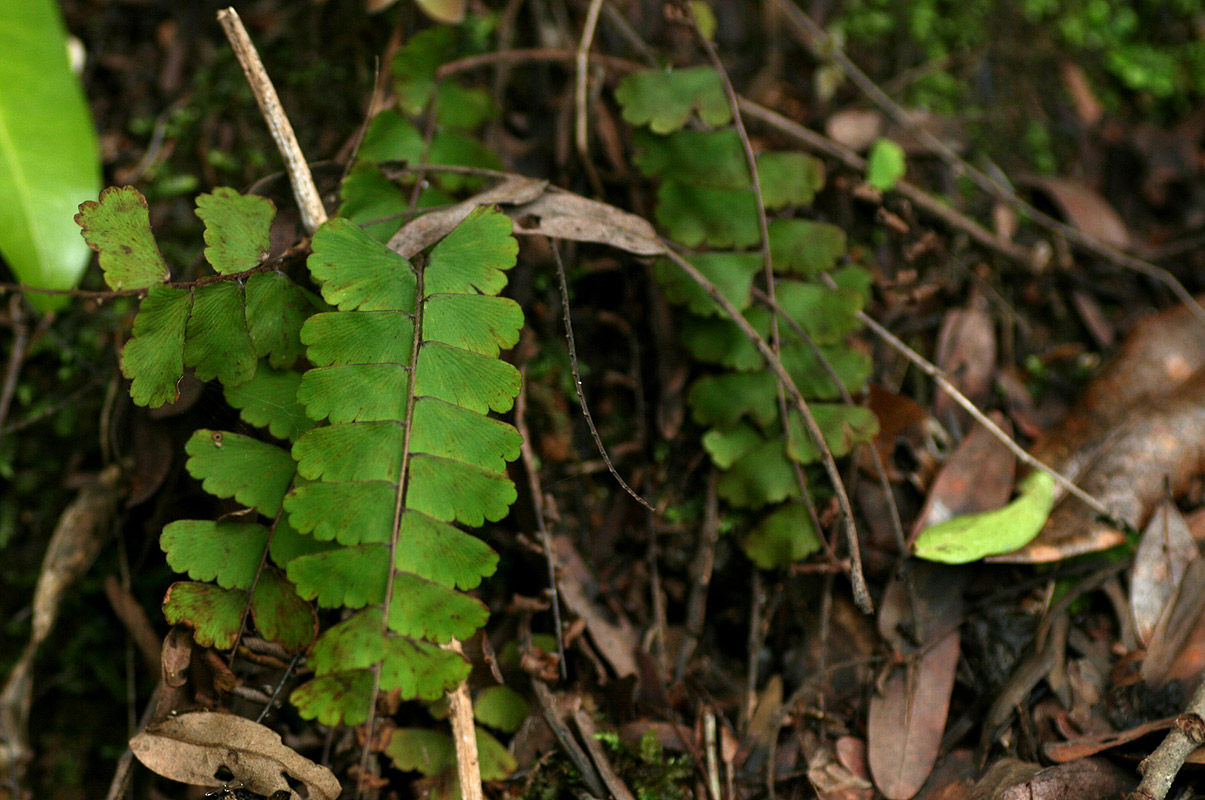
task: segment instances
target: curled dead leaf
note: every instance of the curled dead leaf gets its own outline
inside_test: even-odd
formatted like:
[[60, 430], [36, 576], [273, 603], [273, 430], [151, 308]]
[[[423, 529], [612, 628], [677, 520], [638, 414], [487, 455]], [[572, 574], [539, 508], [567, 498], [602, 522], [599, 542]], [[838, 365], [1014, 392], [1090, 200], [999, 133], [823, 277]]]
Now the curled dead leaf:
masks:
[[225, 782], [217, 777], [224, 767], [243, 788], [269, 797], [278, 791], [288, 792], [291, 798], [300, 795], [292, 786], [303, 785], [308, 800], [335, 800], [342, 790], [339, 782], [330, 770], [306, 758], [284, 744], [279, 734], [251, 720], [232, 714], [201, 711], [174, 716], [148, 728], [130, 741], [130, 750], [149, 769], [162, 776], [179, 782], [204, 786], [221, 786]]
[[1181, 580], [1189, 563], [1198, 557], [1198, 550], [1182, 514], [1172, 501], [1165, 500], [1152, 517], [1143, 534], [1137, 550], [1131, 576], [1130, 599], [1137, 635], [1143, 645], [1148, 644], [1159, 619]]

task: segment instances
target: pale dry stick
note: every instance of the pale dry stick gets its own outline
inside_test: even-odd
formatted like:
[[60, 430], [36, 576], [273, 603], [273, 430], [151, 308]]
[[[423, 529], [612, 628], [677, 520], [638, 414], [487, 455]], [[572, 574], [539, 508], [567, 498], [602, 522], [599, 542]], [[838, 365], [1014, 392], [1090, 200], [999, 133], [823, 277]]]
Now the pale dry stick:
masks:
[[722, 800], [718, 766], [719, 760], [717, 756], [718, 747], [717, 727], [714, 710], [706, 709], [703, 713], [704, 742], [707, 782], [708, 793], [711, 800]]
[[851, 504], [835, 460], [819, 426], [806, 401], [794, 381], [770, 346], [733, 304], [719, 291], [717, 287], [684, 258], [671, 248], [668, 243], [662, 242], [665, 246], [664, 256], [672, 261], [722, 308], [730, 319], [755, 346], [779, 381], [786, 389], [793, 403], [803, 419], [807, 432], [820, 453], [821, 461], [838, 501], [842, 516], [842, 526], [850, 553], [850, 579], [854, 600], [860, 610], [868, 614], [873, 613], [874, 606], [863, 574], [859, 543]]
[[1183, 303], [1187, 306], [1201, 323], [1205, 325], [1205, 310], [1179, 281], [1167, 270], [1126, 253], [1048, 215], [1018, 197], [1011, 189], [969, 164], [930, 132], [910, 122], [904, 110], [881, 90], [805, 12], [789, 0], [777, 0], [788, 21], [817, 58], [834, 62], [851, 81], [874, 103], [895, 122], [905, 128], [956, 170], [970, 178], [978, 188], [991, 197], [1006, 204], [1087, 251], [1163, 283]]
[[575, 90], [574, 94], [575, 114], [575, 147], [582, 165], [594, 190], [600, 197], [603, 193], [602, 183], [589, 155], [587, 102], [588, 98], [589, 72], [589, 52], [592, 45], [603, 0], [590, 0], [586, 19], [575, 57]]
[[295, 134], [259, 56], [236, 11], [231, 7], [217, 11], [217, 17], [238, 59], [284, 162], [305, 230], [312, 235], [321, 224], [326, 221], [327, 215], [316, 186]]
[[[484, 800], [472, 705], [467, 680], [461, 682], [455, 689], [448, 693], [450, 717], [456, 756], [458, 776], [463, 800]], [[441, 646], [445, 649], [463, 657], [463, 650], [459, 641], [453, 639], [448, 643]]]
[[612, 462], [597, 430], [585, 399], [579, 370], [571, 319], [569, 297], [566, 274], [560, 252], [555, 242], [549, 239], [549, 245], [554, 256], [563, 306], [563, 319], [565, 326], [568, 349], [575, 390], [586, 422], [599, 452], [609, 471], [622, 488], [635, 500], [651, 512], [656, 513], [656, 508], [633, 489], [618, 473]]
[[[1099, 514], [1111, 519], [1118, 519], [1100, 500], [1081, 489], [1069, 479], [1045, 463], [1035, 458], [1018, 445], [1013, 439], [981, 411], [947, 378], [942, 370], [927, 360], [864, 312], [858, 311], [858, 317], [871, 331], [908, 359], [943, 389], [980, 424], [986, 428], [1014, 454], [1023, 464], [1046, 473], [1065, 491], [1079, 499]], [[828, 285], [835, 286], [831, 279], [825, 276]]]
[[528, 477], [528, 484], [538, 531], [547, 564], [550, 596], [556, 637], [559, 668], [562, 679], [567, 679], [567, 672], [559, 594], [556, 575], [556, 565], [550, 536], [545, 520], [542, 488], [537, 467], [530, 443], [531, 439], [526, 421], [527, 399], [526, 362], [520, 369], [520, 387], [514, 407], [515, 426], [521, 437], [520, 444], [521, 459]]
[[1143, 777], [1139, 785], [1127, 800], [1165, 800], [1174, 780], [1190, 754], [1205, 742], [1205, 682], [1202, 682], [1193, 695], [1184, 712], [1178, 716], [1162, 743], [1146, 758], [1141, 762], [1138, 768]]

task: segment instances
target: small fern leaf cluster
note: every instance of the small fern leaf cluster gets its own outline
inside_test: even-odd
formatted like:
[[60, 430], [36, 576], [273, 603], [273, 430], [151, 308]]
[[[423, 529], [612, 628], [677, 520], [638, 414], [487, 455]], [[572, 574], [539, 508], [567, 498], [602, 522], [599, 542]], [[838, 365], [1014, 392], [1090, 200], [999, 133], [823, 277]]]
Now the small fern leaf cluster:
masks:
[[[287, 371], [302, 354], [298, 331], [316, 303], [283, 273], [260, 266], [268, 253], [270, 225], [276, 211], [268, 200], [222, 188], [197, 199], [197, 215], [205, 222], [206, 259], [217, 274], [186, 284], [169, 285], [170, 275], [151, 232], [145, 198], [130, 186], [105, 189], [97, 202], [82, 203], [77, 219], [89, 244], [97, 251], [106, 282], [113, 288], [147, 290], [120, 360], [124, 374], [132, 381], [131, 395], [136, 404], [156, 407], [176, 400], [178, 384], [188, 367], [202, 380], [219, 379], [228, 394], [236, 393], [253, 413], [242, 415], [250, 424], [270, 426], [281, 438], [295, 437], [307, 424], [297, 419], [298, 407], [286, 386], [296, 382]], [[170, 586], [163, 605], [168, 622], [192, 625], [198, 643], [223, 649], [232, 647], [249, 617], [260, 634], [295, 651], [305, 648], [317, 633], [317, 619], [310, 604], [298, 596], [282, 569], [294, 554], [312, 549], [281, 518], [281, 504], [295, 477], [295, 463], [287, 449], [236, 433], [200, 429], [187, 441], [188, 469], [213, 496], [233, 499], [259, 515], [243, 516], [240, 521], [180, 520], [166, 525], [160, 539], [170, 566], [194, 579]]]
[[297, 557], [288, 563], [288, 576], [301, 595], [321, 605], [363, 609], [324, 633], [311, 650], [310, 664], [319, 676], [291, 696], [303, 715], [330, 724], [363, 722], [374, 686], [409, 697], [436, 698], [467, 676], [467, 662], [437, 644], [472, 635], [487, 619], [486, 606], [464, 593], [495, 570], [497, 555], [486, 545], [453, 524], [475, 526], [502, 518], [517, 495], [504, 469], [519, 453], [520, 437], [513, 427], [486, 415], [509, 410], [519, 390], [519, 372], [497, 356], [517, 342], [524, 318], [516, 302], [498, 296], [518, 253], [507, 217], [483, 207], [473, 212], [422, 260], [405, 260], [344, 219], [333, 219], [316, 233], [308, 267], [333, 311], [313, 315], [300, 331], [312, 367], [302, 378], [296, 395], [311, 417], [328, 423], [302, 434], [292, 448], [300, 481], [283, 501], [291, 523], [300, 532], [338, 547]]
[[[732, 125], [719, 74], [708, 68], [670, 72], [648, 71], [628, 75], [615, 90], [626, 120], [641, 127], [633, 132], [637, 167], [657, 183], [656, 219], [675, 241], [696, 251], [686, 257], [744, 316], [765, 340], [772, 340], [772, 311], [755, 301], [755, 288], [763, 267], [760, 245], [757, 198], [739, 134]], [[766, 368], [762, 355], [710, 296], [669, 261], [660, 261], [654, 271], [670, 300], [688, 309], [680, 321], [682, 341], [696, 359], [723, 369], [697, 379], [687, 395], [695, 421], [707, 428], [702, 443], [720, 472], [718, 494], [734, 508], [758, 510], [759, 517], [741, 541], [747, 555], [762, 568], [786, 566], [819, 548], [818, 533], [804, 503], [800, 468], [818, 460], [819, 454], [796, 410], [783, 415], [777, 378]], [[873, 437], [879, 427], [873, 414], [864, 407], [839, 403], [844, 393], [859, 393], [870, 373], [870, 357], [851, 343], [869, 287], [870, 273], [858, 266], [837, 267], [846, 250], [846, 234], [837, 226], [800, 216], [826, 182], [822, 161], [791, 150], [758, 153], [756, 163], [763, 204], [770, 216], [768, 228], [782, 363], [806, 398], [833, 455], [840, 456]], [[817, 277], [829, 272], [840, 288], [827, 288]], [[693, 111], [701, 124], [686, 128]]]
[[[259, 633], [295, 651], [306, 650], [315, 677], [291, 695], [302, 714], [329, 724], [357, 724], [367, 719], [376, 691], [396, 691], [404, 698], [436, 699], [467, 677], [469, 664], [441, 643], [470, 636], [487, 620], [487, 607], [467, 593], [495, 570], [498, 556], [484, 542], [458, 528], [501, 519], [517, 495], [505, 467], [519, 455], [520, 434], [489, 414], [510, 410], [519, 389], [519, 372], [498, 356], [517, 342], [524, 320], [518, 304], [499, 296], [518, 254], [509, 219], [497, 211], [477, 209], [426, 254], [405, 260], [346, 219], [331, 219], [314, 236], [308, 267], [321, 299], [264, 265], [272, 210], [267, 201], [221, 189], [197, 201], [214, 276], [174, 286], [150, 231], [145, 201], [134, 189], [106, 189], [99, 202], [84, 204], [78, 219], [112, 287], [147, 291], [121, 361], [136, 403], [156, 406], [172, 400], [186, 367], [205, 380], [216, 378], [246, 424], [267, 429], [277, 441], [229, 431], [197, 430], [186, 445], [188, 470], [212, 496], [234, 500], [247, 511], [218, 520], [180, 520], [165, 526], [160, 541], [171, 567], [193, 579], [171, 585], [163, 603], [168, 622], [189, 624], [199, 644], [229, 649], [250, 621]], [[314, 604], [347, 611], [345, 618], [319, 635]]]
[[275, 271], [250, 272], [259, 266], [268, 253], [269, 227], [276, 210], [269, 200], [222, 187], [197, 199], [197, 213], [205, 223], [206, 258], [220, 277], [249, 273], [242, 279], [201, 281], [189, 286], [170, 286], [170, 275], [151, 233], [145, 198], [132, 187], [105, 188], [98, 201], [84, 202], [76, 219], [88, 244], [97, 251], [106, 282], [114, 290], [147, 289], [134, 324], [132, 339], [122, 351], [121, 370], [132, 381], [131, 396], [138, 405], [157, 407], [176, 400], [178, 382], [188, 367], [203, 381], [218, 379], [226, 388], [243, 384], [255, 377], [258, 359], [266, 357], [274, 367], [290, 367], [302, 353], [296, 335], [309, 306], [305, 293], [284, 275]]

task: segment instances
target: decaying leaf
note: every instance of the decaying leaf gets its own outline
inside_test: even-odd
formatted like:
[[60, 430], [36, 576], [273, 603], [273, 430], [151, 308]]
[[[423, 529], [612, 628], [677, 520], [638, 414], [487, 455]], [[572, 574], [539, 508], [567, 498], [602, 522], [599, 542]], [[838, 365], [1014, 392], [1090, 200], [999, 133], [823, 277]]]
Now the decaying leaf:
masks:
[[[936, 362], [968, 399], [981, 406], [991, 393], [993, 376], [996, 366], [996, 337], [991, 317], [984, 309], [973, 306], [947, 312], [943, 319], [936, 346]], [[968, 412], [956, 403], [950, 395], [943, 390], [939, 390], [934, 401], [934, 415], [942, 425], [948, 425], [952, 419], [961, 431], [969, 435], [972, 423]]]
[[[913, 540], [922, 530], [960, 515], [971, 514], [1002, 506], [1007, 502], [1011, 493], [1016, 473], [1016, 458], [1000, 440], [984, 427], [976, 425], [947, 460], [933, 482], [923, 508], [917, 519], [912, 532]], [[991, 412], [990, 417], [1007, 432], [1011, 434], [1011, 427], [999, 412]]]
[[503, 205], [515, 224], [515, 233], [606, 244], [641, 255], [657, 255], [665, 250], [651, 224], [643, 218], [609, 205], [549, 186], [548, 182], [510, 174], [505, 180], [493, 187], [449, 208], [429, 212], [407, 224], [390, 239], [389, 247], [408, 259], [442, 238], [464, 219], [472, 209], [482, 205]]
[[1198, 557], [1198, 550], [1183, 516], [1172, 502], [1166, 500], [1156, 511], [1144, 531], [1136, 553], [1130, 581], [1130, 598], [1137, 636], [1143, 645], [1148, 644], [1159, 618], [1184, 574], [1189, 562]]
[[1074, 180], [1050, 176], [1028, 176], [1018, 180], [1019, 184], [1037, 189], [1047, 195], [1054, 203], [1070, 225], [1100, 241], [1118, 248], [1128, 248], [1131, 236], [1122, 218], [1101, 194], [1084, 184]]
[[[971, 797], [984, 800], [1061, 800], [1072, 797], [1088, 799], [1121, 797], [1135, 786], [1136, 782], [1132, 772], [1123, 769], [1104, 759], [1088, 758], [1039, 770], [1027, 777], [1022, 771], [1012, 780], [997, 781], [992, 791], [982, 792], [982, 780]], [[1037, 765], [1026, 765], [1035, 770]]]
[[1205, 602], [1205, 560], [1197, 558], [1189, 564], [1172, 597], [1164, 609], [1152, 634], [1146, 657], [1141, 668], [1141, 677], [1150, 685], [1160, 685], [1166, 682], [1170, 667], [1193, 631]]
[[868, 760], [875, 783], [888, 800], [906, 800], [917, 793], [933, 768], [941, 744], [960, 651], [960, 640], [957, 623], [961, 614], [963, 572], [918, 562], [903, 578], [890, 583], [880, 611], [879, 629], [898, 647], [905, 644], [900, 627], [914, 632], [924, 649], [887, 677], [882, 691], [871, 698], [868, 723]]
[[[1169, 486], [1173, 494], [1183, 491], [1198, 468], [1205, 450], [1205, 370], [1200, 370], [1165, 399], [1147, 401], [1131, 409], [1128, 418], [1099, 433], [1103, 443], [1093, 448], [1095, 456], [1075, 478], [1082, 489], [1102, 502], [1116, 517], [1138, 527], [1146, 523], [1152, 509], [1162, 501]], [[995, 557], [997, 561], [1021, 563], [1049, 562], [1124, 544], [1125, 532], [1109, 522], [1099, 519], [1094, 511], [1077, 498], [1067, 497], [1054, 509], [1038, 537], [1018, 551]], [[1078, 454], [1071, 455], [1076, 462], [1081, 460]]]
[[557, 567], [557, 576], [561, 599], [568, 609], [584, 621], [586, 629], [598, 650], [619, 677], [638, 674], [635, 654], [638, 649], [639, 637], [631, 622], [624, 616], [613, 617], [602, 610], [592, 597], [598, 592], [597, 583], [588, 567], [567, 536], [560, 535], [553, 538], [552, 548]]
[[171, 717], [135, 736], [130, 742], [130, 749], [145, 766], [161, 776], [183, 783], [204, 786], [221, 786], [226, 782], [217, 777], [224, 767], [243, 788], [268, 797], [278, 791], [287, 791], [292, 799], [301, 795], [291, 787], [290, 780], [303, 786], [308, 800], [336, 800], [342, 788], [330, 770], [309, 760], [283, 744], [280, 735], [260, 724], [234, 714], [200, 711]]
[[[1061, 424], [1044, 435], [1031, 451], [1035, 457], [1055, 468], [1110, 508], [1115, 517], [1141, 527], [1171, 487], [1173, 494], [1184, 489], [1205, 450], [1205, 336], [1189, 308], [1181, 306], [1150, 316], [1135, 326], [1117, 355], [1099, 373]], [[1067, 497], [1058, 504], [1036, 539], [1016, 552], [993, 557], [993, 561], [1024, 563], [1047, 562], [1117, 546], [1125, 541], [1125, 533], [1104, 520], [1079, 500]]]
[[640, 255], [656, 255], [666, 251], [652, 225], [642, 217], [621, 210], [615, 207], [568, 192], [558, 190], [548, 191], [533, 201], [516, 207], [507, 213], [516, 221], [516, 234], [544, 235], [554, 238], [601, 243]]

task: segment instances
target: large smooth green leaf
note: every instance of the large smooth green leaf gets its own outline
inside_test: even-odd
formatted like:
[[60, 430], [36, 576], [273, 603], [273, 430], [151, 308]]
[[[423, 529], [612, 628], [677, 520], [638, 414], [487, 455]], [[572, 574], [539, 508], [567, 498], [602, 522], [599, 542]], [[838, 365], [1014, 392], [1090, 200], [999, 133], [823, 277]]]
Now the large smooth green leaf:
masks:
[[[8, 0], [0, 3], [0, 252], [21, 283], [41, 288], [72, 289], [89, 262], [88, 248], [80, 239], [72, 218], [80, 202], [97, 196], [101, 183], [99, 151], [94, 127], [79, 83], [71, 71], [66, 48], [66, 35], [55, 0]], [[30, 300], [42, 311], [64, 306], [66, 298], [33, 294]]]

